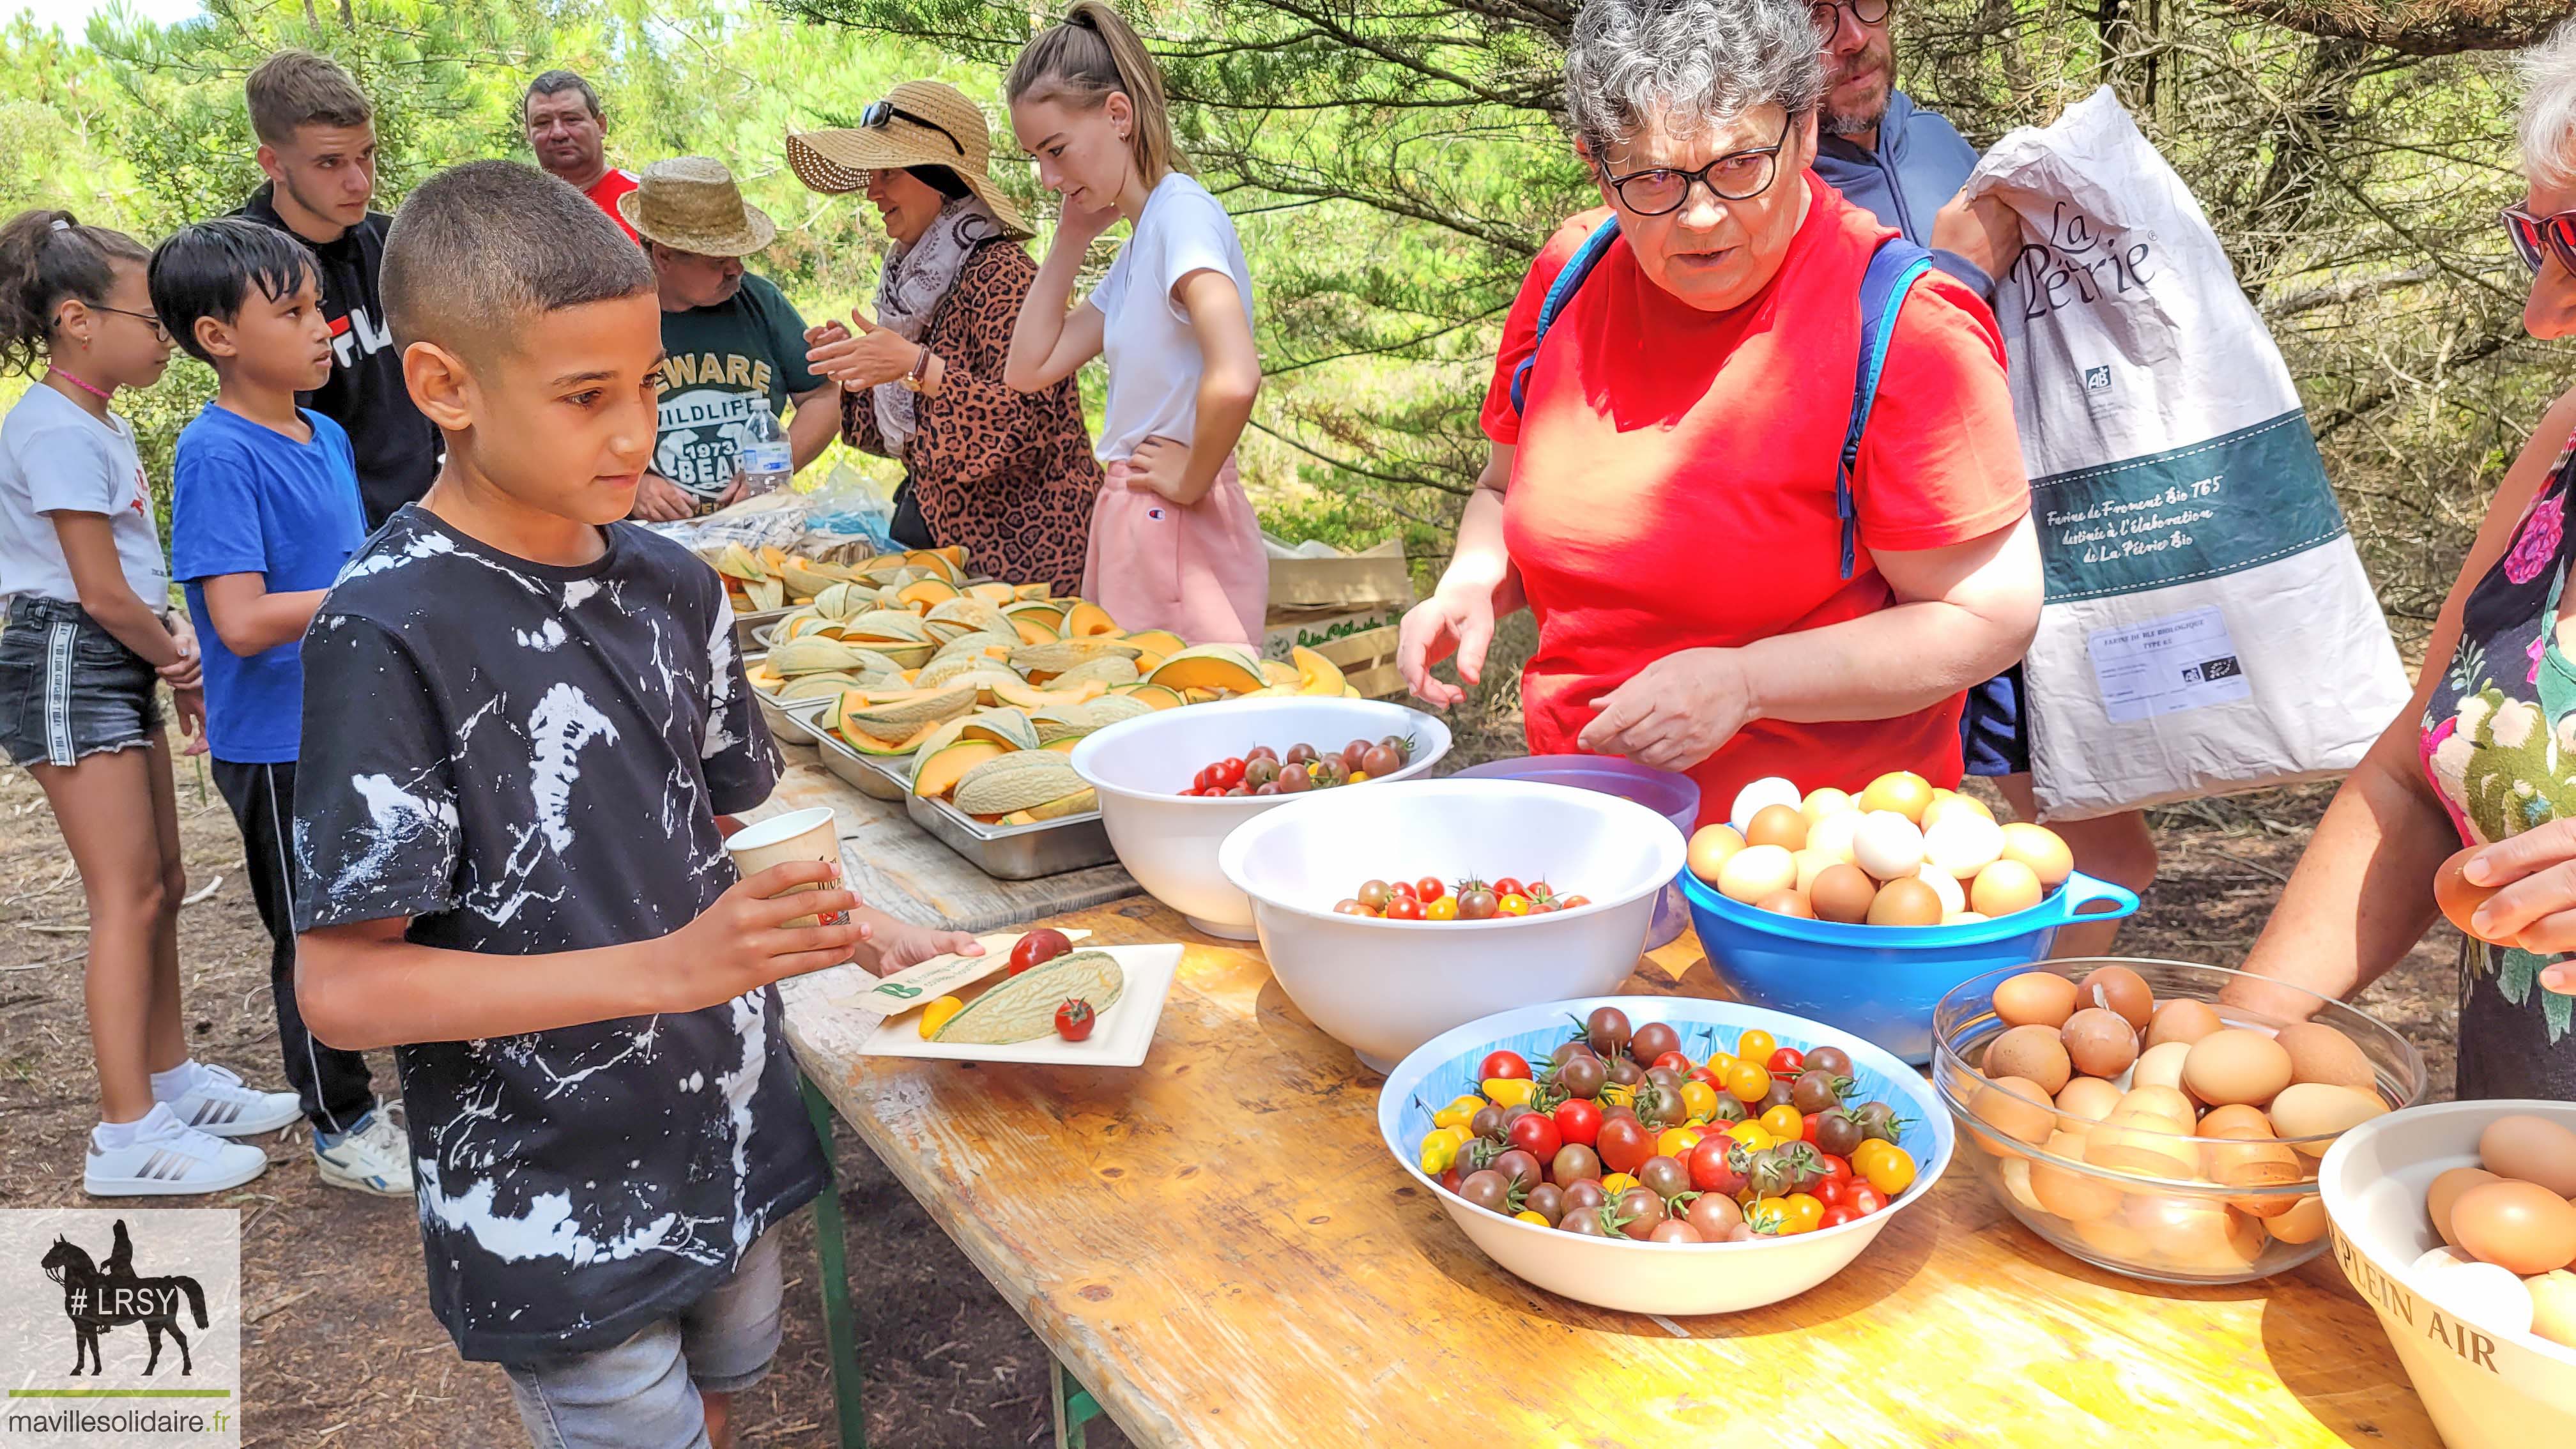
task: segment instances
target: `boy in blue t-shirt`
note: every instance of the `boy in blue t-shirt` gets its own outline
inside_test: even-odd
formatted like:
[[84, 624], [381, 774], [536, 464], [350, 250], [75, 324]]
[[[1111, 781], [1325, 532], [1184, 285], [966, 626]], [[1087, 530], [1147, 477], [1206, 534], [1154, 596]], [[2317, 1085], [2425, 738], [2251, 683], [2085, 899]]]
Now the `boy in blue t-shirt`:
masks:
[[156, 248], [148, 269], [153, 308], [173, 340], [217, 371], [218, 394], [179, 435], [173, 479], [172, 572], [181, 581], [205, 651], [207, 734], [216, 782], [240, 826], [254, 899], [273, 941], [271, 978], [286, 1072], [313, 1130], [317, 1167], [327, 1183], [390, 1196], [411, 1195], [413, 1184], [404, 1134], [379, 1108], [363, 1055], [322, 1045], [306, 1031], [296, 998], [296, 881], [292, 835], [303, 687], [300, 641], [328, 589], [367, 535], [350, 441], [338, 422], [297, 406], [297, 395], [321, 386], [334, 363], [313, 257], [288, 235], [252, 222], [228, 218], [187, 227]]

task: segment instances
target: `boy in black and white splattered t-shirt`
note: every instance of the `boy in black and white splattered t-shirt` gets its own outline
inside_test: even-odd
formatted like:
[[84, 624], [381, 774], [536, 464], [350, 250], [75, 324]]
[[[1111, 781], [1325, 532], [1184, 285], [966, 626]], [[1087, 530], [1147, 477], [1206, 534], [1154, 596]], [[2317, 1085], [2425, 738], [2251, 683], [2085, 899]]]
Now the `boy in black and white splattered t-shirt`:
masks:
[[[391, 228], [382, 289], [414, 399], [446, 435], [445, 469], [426, 499], [393, 515], [323, 602], [305, 643], [305, 758], [295, 831], [302, 872], [299, 998], [314, 1035], [339, 1047], [399, 1046], [432, 1306], [468, 1359], [502, 1362], [536, 1442], [640, 1449], [726, 1443], [725, 1397], [761, 1377], [779, 1338], [775, 1225], [826, 1181], [781, 1030], [776, 979], [853, 959], [880, 970], [972, 943], [892, 921], [839, 890], [768, 899], [838, 874], [822, 862], [782, 866], [737, 884], [718, 819], [765, 799], [778, 766], [732, 647], [733, 623], [718, 577], [680, 547], [621, 520], [653, 448], [660, 320], [651, 271], [615, 225], [569, 186], [514, 163], [482, 162], [449, 171], [414, 192]], [[816, 912], [850, 911], [849, 924], [787, 929], [785, 921]]]

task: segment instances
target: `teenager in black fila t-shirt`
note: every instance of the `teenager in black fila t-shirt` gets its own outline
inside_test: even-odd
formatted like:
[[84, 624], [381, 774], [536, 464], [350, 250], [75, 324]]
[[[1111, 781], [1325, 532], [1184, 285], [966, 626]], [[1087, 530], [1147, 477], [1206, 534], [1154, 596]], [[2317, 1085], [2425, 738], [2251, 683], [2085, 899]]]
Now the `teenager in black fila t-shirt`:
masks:
[[409, 397], [380, 299], [379, 275], [389, 217], [369, 210], [377, 158], [371, 106], [344, 69], [325, 57], [296, 49], [275, 53], [252, 72], [244, 88], [260, 166], [270, 179], [236, 213], [298, 237], [317, 259], [323, 306], [333, 337], [334, 368], [324, 384], [298, 401], [342, 425], [352, 444], [367, 524], [373, 530], [402, 505], [422, 497], [437, 472], [440, 437]]

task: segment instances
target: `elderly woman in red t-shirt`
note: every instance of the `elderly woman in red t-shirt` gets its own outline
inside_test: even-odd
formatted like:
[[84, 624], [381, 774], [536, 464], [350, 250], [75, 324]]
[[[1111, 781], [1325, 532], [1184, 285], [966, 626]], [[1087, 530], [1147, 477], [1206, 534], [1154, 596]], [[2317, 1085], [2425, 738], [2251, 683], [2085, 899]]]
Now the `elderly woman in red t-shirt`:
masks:
[[[1460, 522], [1457, 551], [1435, 594], [1406, 616], [1400, 662], [1416, 695], [1442, 708], [1464, 697], [1428, 667], [1455, 651], [1462, 678], [1477, 680], [1497, 616], [1527, 603], [1539, 621], [1539, 644], [1522, 677], [1530, 749], [1613, 754], [1692, 774], [1702, 787], [1701, 820], [1723, 819], [1741, 786], [1766, 775], [1856, 791], [1881, 772], [1908, 769], [1946, 786], [1961, 775], [1961, 692], [2021, 658], [2035, 627], [2043, 585], [1998, 335], [1983, 302], [1936, 270], [1914, 282], [1898, 313], [1851, 482], [1849, 535], [1836, 484], [1860, 351], [1861, 277], [1886, 228], [1810, 174], [1823, 77], [1805, 0], [1591, 0], [1581, 11], [1567, 58], [1567, 94], [1579, 148], [1611, 209], [1572, 220], [1540, 252], [1511, 311], [1482, 419], [1494, 451]], [[1537, 345], [1540, 300], [1600, 220], [1615, 214], [1620, 233]]]

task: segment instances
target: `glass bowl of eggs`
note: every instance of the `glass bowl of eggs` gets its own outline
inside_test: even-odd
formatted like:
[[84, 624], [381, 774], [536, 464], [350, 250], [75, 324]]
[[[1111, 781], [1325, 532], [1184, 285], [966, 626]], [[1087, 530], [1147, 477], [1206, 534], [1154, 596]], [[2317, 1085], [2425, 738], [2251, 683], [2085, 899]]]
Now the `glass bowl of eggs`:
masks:
[[1964, 977], [2045, 957], [2060, 927], [2079, 916], [2115, 920], [2137, 910], [2134, 893], [2076, 872], [2065, 842], [2041, 825], [1997, 823], [1985, 805], [1905, 771], [1878, 777], [1858, 796], [1831, 787], [1805, 792], [1781, 776], [1757, 780], [1738, 793], [1727, 822], [1705, 825], [1692, 837], [1681, 889], [1713, 969], [1741, 1000], [1823, 1022], [1920, 1066], [1933, 1058], [1932, 1012], [1949, 988]]
[[2076, 1258], [2123, 1275], [2173, 1283], [2224, 1284], [2263, 1278], [2308, 1261], [2326, 1247], [2327, 1217], [2318, 1195], [2319, 1162], [2343, 1131], [2420, 1100], [2425, 1088], [2423, 1058], [2399, 1033], [2339, 1001], [2225, 968], [2169, 961], [2084, 959], [1998, 969], [1962, 981], [1935, 1007], [1933, 1085], [1960, 1127], [1959, 1156], [2022, 1225]]

